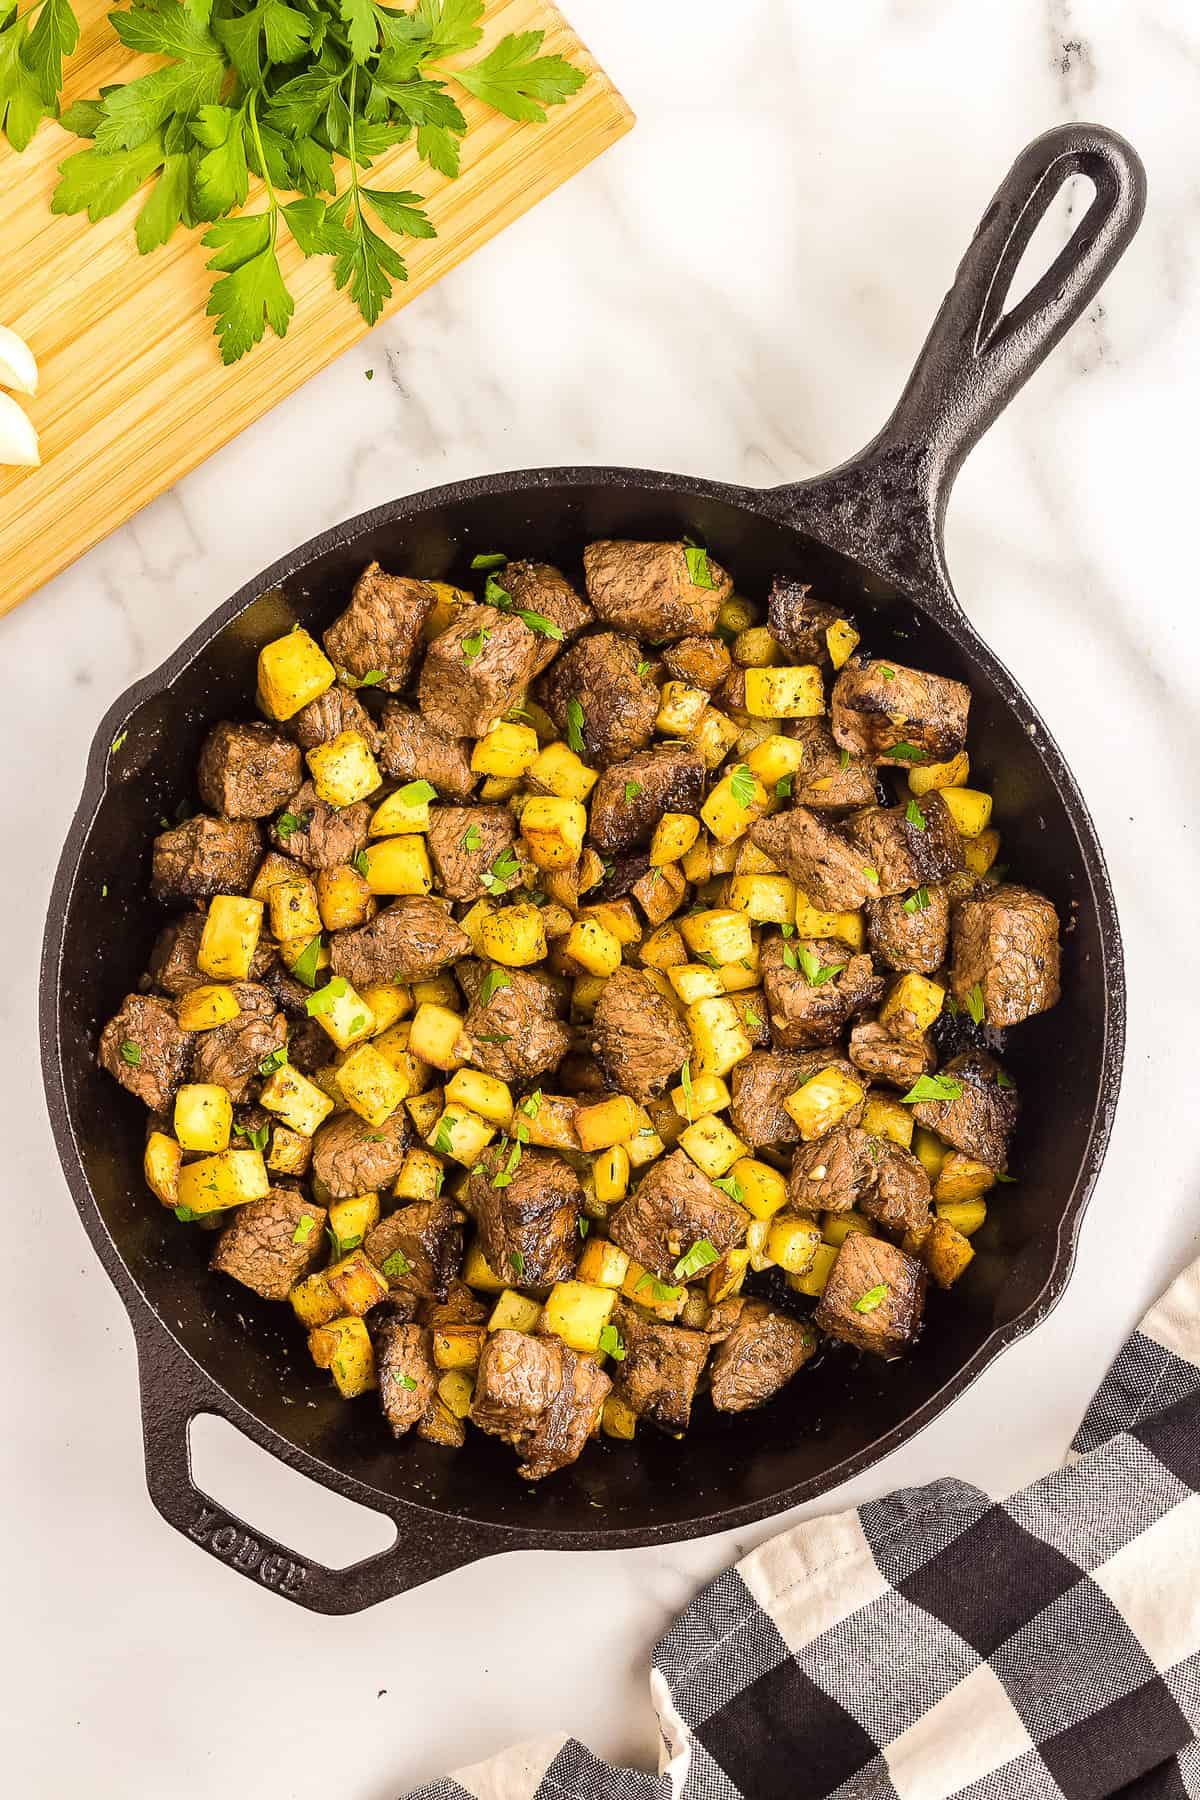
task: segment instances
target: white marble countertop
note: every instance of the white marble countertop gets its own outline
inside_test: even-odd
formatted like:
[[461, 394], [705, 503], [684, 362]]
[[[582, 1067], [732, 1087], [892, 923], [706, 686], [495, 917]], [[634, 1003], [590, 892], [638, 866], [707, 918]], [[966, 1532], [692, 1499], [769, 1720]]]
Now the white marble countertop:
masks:
[[[817, 12], [803, 1], [565, 0], [570, 14], [641, 116], [627, 140], [0, 624], [9, 721], [0, 780], [12, 865], [4, 889], [6, 978], [0, 986], [0, 1101], [10, 1226], [0, 1282], [7, 1397], [3, 1442], [7, 1616], [0, 1697], [11, 1791], [226, 1800], [231, 1793], [380, 1800], [519, 1737], [569, 1728], [601, 1753], [650, 1766], [655, 1748], [645, 1672], [649, 1646], [699, 1581], [775, 1527], [647, 1552], [495, 1559], [349, 1620], [313, 1618], [240, 1580], [173, 1534], [150, 1507], [142, 1477], [131, 1332], [119, 1302], [79, 1228], [49, 1139], [36, 1054], [36, 969], [49, 883], [95, 725], [110, 701], [238, 586], [300, 540], [378, 501], [452, 478], [531, 463], [628, 462], [763, 484], [816, 472], [855, 450], [885, 417], [988, 196], [1024, 141], [1060, 118], [1095, 118], [1125, 131], [1147, 161], [1152, 199], [1142, 233], [1101, 299], [968, 462], [950, 511], [948, 553], [963, 605], [1035, 699], [1080, 779], [1109, 856], [1126, 936], [1130, 1039], [1119, 1121], [1063, 1304], [921, 1437], [824, 1505], [953, 1472], [996, 1492], [1023, 1482], [1058, 1457], [1112, 1351], [1149, 1298], [1200, 1246], [1200, 1162], [1194, 1073], [1200, 646], [1189, 538], [1196, 517], [1194, 423], [1200, 403], [1200, 210], [1195, 169], [1200, 23], [1185, 0], [871, 0]], [[311, 1553], [382, 1542], [328, 1496], [223, 1435], [200, 1443], [200, 1478], [248, 1518]]]

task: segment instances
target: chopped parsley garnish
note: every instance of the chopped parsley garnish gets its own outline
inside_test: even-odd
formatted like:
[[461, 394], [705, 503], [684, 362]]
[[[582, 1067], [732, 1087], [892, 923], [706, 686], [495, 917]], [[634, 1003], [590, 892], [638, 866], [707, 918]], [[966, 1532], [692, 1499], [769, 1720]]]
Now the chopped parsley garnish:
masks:
[[408, 1391], [414, 1391], [417, 1386], [416, 1380], [410, 1375], [402, 1371], [391, 1371], [391, 1378], [397, 1385]]
[[311, 989], [315, 986], [321, 948], [321, 937], [318, 932], [304, 947], [292, 965], [291, 972], [295, 979]]
[[744, 1022], [752, 1029], [756, 1029], [760, 1028], [762, 1024], [762, 1020], [759, 1014], [750, 1006], [745, 1006], [743, 1013]]
[[926, 831], [926, 819], [916, 799], [912, 798], [908, 802], [905, 815], [907, 822], [921, 832]]
[[650, 664], [647, 660], [641, 660], [637, 665], [636, 672], [639, 677], [645, 676], [649, 672]]
[[302, 1244], [306, 1242], [315, 1227], [315, 1221], [312, 1216], [306, 1214], [298, 1221], [291, 1240], [296, 1244]]
[[358, 687], [368, 687], [377, 685], [385, 679], [386, 673], [383, 669], [373, 668], [365, 672], [358, 682]]
[[902, 1097], [905, 1104], [909, 1104], [927, 1101], [943, 1101], [956, 1100], [962, 1096], [962, 1084], [946, 1075], [919, 1075], [911, 1090]]
[[370, 868], [369, 856], [365, 848], [357, 852], [353, 860], [353, 865], [358, 874], [364, 879], [368, 879]]
[[722, 966], [717, 957], [712, 952], [704, 951], [697, 951], [695, 954], [698, 960], [714, 970], [719, 970]]
[[401, 1250], [395, 1249], [380, 1265], [381, 1271], [389, 1280], [398, 1278], [410, 1272], [411, 1265]]
[[883, 1303], [889, 1292], [889, 1284], [881, 1283], [866, 1292], [861, 1297], [854, 1305], [854, 1311], [861, 1314], [873, 1312]]
[[111, 753], [116, 754], [120, 750], [127, 739], [128, 735], [128, 730], [124, 730], [115, 736], [111, 743]]
[[744, 1191], [739, 1181], [732, 1174], [714, 1179], [714, 1184], [740, 1205], [744, 1200]]
[[886, 665], [878, 665], [878, 669], [880, 674], [885, 681], [893, 681], [896, 677], [896, 672], [894, 668]]
[[487, 1034], [481, 1034], [475, 1033], [475, 1041], [479, 1043], [500, 1045], [511, 1041], [512, 1034], [507, 1033]]
[[683, 1063], [681, 1071], [681, 1082], [684, 1098], [687, 1119], [689, 1123], [693, 1122], [693, 1090], [689, 1059]]
[[266, 1076], [271, 1074], [285, 1064], [287, 1059], [286, 1045], [273, 1051], [263, 1058], [258, 1065], [260, 1074]]
[[659, 1304], [667, 1303], [679, 1299], [681, 1291], [678, 1287], [673, 1287], [661, 1281], [648, 1271], [640, 1278], [635, 1287], [635, 1293], [640, 1292], [643, 1287], [650, 1285], [652, 1301]]
[[481, 872], [479, 879], [486, 891], [492, 894], [501, 893], [519, 872], [519, 862], [514, 850], [511, 846], [501, 852], [489, 869]]
[[919, 911], [926, 910], [930, 904], [928, 889], [923, 885], [919, 887], [902, 902], [902, 908], [907, 914], [912, 915]]
[[360, 1013], [355, 1015], [351, 1020], [349, 1028], [352, 1033], [357, 1033], [367, 1027], [368, 1022], [365, 1014]]
[[468, 827], [461, 840], [461, 847], [469, 853], [474, 853], [480, 849], [482, 841], [482, 835], [478, 824], [473, 824]]
[[453, 1117], [446, 1113], [440, 1120], [438, 1126], [433, 1147], [438, 1154], [449, 1155], [454, 1155], [453, 1132]]
[[877, 886], [879, 882], [879, 875], [877, 869], [870, 866], [864, 865], [862, 869], [863, 875], [871, 882]]
[[328, 1011], [336, 1000], [341, 998], [346, 994], [348, 986], [346, 979], [335, 975], [325, 985], [307, 998], [305, 1004], [308, 1015], [315, 1017]]
[[140, 1067], [142, 1060], [142, 1052], [140, 1046], [130, 1040], [125, 1040], [120, 1047], [120, 1055], [123, 1062], [130, 1067]]
[[523, 1279], [525, 1270], [525, 1261], [523, 1253], [517, 1249], [508, 1253], [508, 1260], [518, 1279]]
[[685, 1281], [719, 1261], [719, 1253], [708, 1239], [698, 1239], [679, 1261], [675, 1264], [673, 1272], [677, 1281]]
[[568, 747], [577, 754], [582, 754], [584, 747], [583, 731], [584, 727], [584, 711], [578, 698], [572, 697], [566, 702], [565, 713]]
[[798, 969], [799, 965], [796, 951], [791, 945], [784, 943], [782, 951], [783, 960], [786, 966], [793, 971]]
[[758, 783], [752, 773], [745, 765], [737, 765], [730, 775], [730, 791], [735, 803], [744, 808], [749, 807], [754, 801]]
[[512, 595], [502, 584], [493, 573], [488, 573], [485, 584], [484, 597], [484, 603], [493, 605], [502, 610], [509, 610], [512, 606]]
[[625, 1347], [616, 1327], [611, 1324], [607, 1324], [602, 1327], [599, 1335], [598, 1346], [601, 1351], [605, 1352], [618, 1361], [624, 1360], [626, 1354]]
[[792, 936], [795, 928], [793, 924], [789, 923], [783, 923], [780, 928], [782, 936], [786, 939]]
[[475, 660], [480, 656], [490, 636], [488, 628], [481, 628], [479, 632], [464, 638], [461, 643], [461, 653], [463, 662], [469, 666]]
[[292, 834], [304, 829], [304, 821], [297, 815], [288, 810], [280, 815], [276, 822], [276, 833], [280, 840], [286, 843]]
[[775, 796], [781, 799], [791, 797], [793, 785], [793, 776], [789, 774], [778, 779], [775, 785]]
[[684, 552], [690, 580], [693, 585], [710, 590], [716, 587], [709, 565], [707, 549], [686, 538]]
[[552, 641], [563, 642], [564, 633], [561, 627], [546, 615], [527, 609], [517, 609], [516, 616], [532, 631], [543, 636]]
[[522, 1110], [530, 1117], [536, 1117], [540, 1109], [542, 1101], [542, 1090], [540, 1088], [534, 1090], [522, 1103]]
[[404, 805], [417, 806], [437, 799], [437, 791], [433, 784], [424, 779], [417, 779], [406, 784], [398, 789], [395, 797]]
[[997, 1085], [1002, 1088], [1007, 1089], [1013, 1089], [1015, 1085], [1011, 1078], [1001, 1069], [997, 1074]]
[[624, 799], [626, 804], [630, 804], [634, 800], [643, 792], [642, 784], [635, 781], [627, 781], [624, 785]]
[[985, 1005], [981, 985], [977, 982], [971, 989], [967, 997], [966, 1004], [967, 1010], [973, 1022], [978, 1026], [984, 1022], [985, 1014]]
[[190, 1208], [184, 1205], [181, 1205], [174, 1208], [174, 1215], [180, 1222], [193, 1222], [198, 1215]]
[[234, 1125], [234, 1134], [245, 1138], [250, 1148], [261, 1153], [266, 1150], [269, 1137], [270, 1126], [266, 1125], [256, 1128], [249, 1128], [239, 1123]]
[[[805, 945], [800, 944], [795, 953], [808, 984], [815, 987], [824, 985], [835, 978], [847, 965], [843, 963], [825, 965], [821, 963], [820, 957]], [[785, 960], [788, 953], [785, 948]]]
[[498, 968], [491, 968], [484, 976], [480, 989], [480, 1004], [484, 1006], [488, 1005], [495, 994], [503, 988], [511, 986], [511, 977], [505, 970]]
[[901, 740], [887, 748], [885, 753], [888, 757], [905, 762], [922, 762], [928, 760], [928, 755], [925, 750], [907, 741]]
[[843, 772], [849, 767], [850, 761], [850, 754], [847, 748], [843, 748], [840, 753], [839, 760], [839, 767]]
[[[522, 1154], [523, 1145], [519, 1135], [517, 1140], [512, 1144], [507, 1164], [502, 1169], [498, 1169], [493, 1176], [491, 1185], [495, 1188], [503, 1188], [510, 1184]], [[499, 1150], [502, 1156], [507, 1140], [503, 1140]]]
[[577, 1226], [580, 1238], [585, 1240], [588, 1235], [590, 1228], [590, 1222], [588, 1218], [581, 1215], [577, 1218]]
[[504, 566], [508, 560], [506, 553], [496, 553], [478, 553], [471, 559], [470, 568], [474, 571], [482, 571], [489, 570]]

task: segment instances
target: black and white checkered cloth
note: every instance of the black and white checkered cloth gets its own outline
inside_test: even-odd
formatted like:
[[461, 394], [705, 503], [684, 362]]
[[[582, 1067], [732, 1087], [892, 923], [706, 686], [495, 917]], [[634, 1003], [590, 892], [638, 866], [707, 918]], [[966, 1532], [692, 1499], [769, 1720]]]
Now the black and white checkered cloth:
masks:
[[767, 1543], [707, 1586], [657, 1646], [650, 1681], [663, 1744], [657, 1776], [601, 1764], [575, 1739], [528, 1744], [419, 1790], [409, 1800], [951, 1800], [1200, 1800], [1200, 1266], [1199, 1262], [1180, 1277], [1125, 1345], [1090, 1408], [1065, 1466], [1001, 1503], [952, 1478], [798, 1526]]

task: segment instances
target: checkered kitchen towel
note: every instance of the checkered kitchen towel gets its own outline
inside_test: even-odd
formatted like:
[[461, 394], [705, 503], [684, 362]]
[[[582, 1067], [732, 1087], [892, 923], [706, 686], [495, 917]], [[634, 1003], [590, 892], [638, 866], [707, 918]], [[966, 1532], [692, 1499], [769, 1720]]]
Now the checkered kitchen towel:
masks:
[[574, 1739], [526, 1745], [418, 1791], [409, 1800], [950, 1800], [1200, 1800], [1200, 1262], [1179, 1278], [1126, 1344], [1093, 1402], [1065, 1466], [1000, 1504], [952, 1478], [798, 1526], [770, 1541], [707, 1586], [657, 1646], [650, 1682], [663, 1743], [658, 1776], [603, 1765]]

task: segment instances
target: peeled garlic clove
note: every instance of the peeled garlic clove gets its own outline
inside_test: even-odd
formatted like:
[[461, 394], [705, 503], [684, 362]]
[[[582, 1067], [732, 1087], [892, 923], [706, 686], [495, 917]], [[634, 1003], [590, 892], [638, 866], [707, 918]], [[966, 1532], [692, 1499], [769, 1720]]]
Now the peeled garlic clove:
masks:
[[17, 393], [31, 396], [37, 393], [38, 373], [36, 361], [27, 343], [13, 329], [0, 325], [0, 388], [5, 388]]
[[31, 467], [41, 465], [37, 432], [22, 407], [7, 394], [0, 393], [0, 465]]

